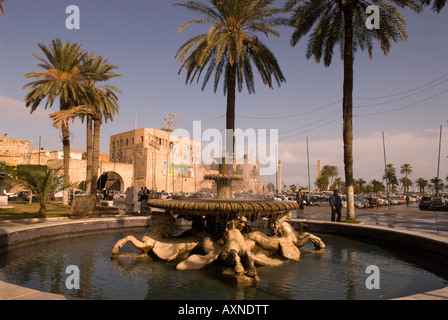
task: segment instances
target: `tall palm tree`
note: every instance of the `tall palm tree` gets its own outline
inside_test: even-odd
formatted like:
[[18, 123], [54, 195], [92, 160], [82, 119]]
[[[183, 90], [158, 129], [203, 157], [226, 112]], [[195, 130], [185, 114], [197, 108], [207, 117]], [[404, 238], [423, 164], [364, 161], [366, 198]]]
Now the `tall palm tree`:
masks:
[[202, 91], [214, 73], [214, 90], [216, 94], [222, 75], [224, 79], [224, 93], [227, 97], [226, 125], [227, 133], [232, 135], [227, 138], [226, 156], [233, 158], [235, 119], [235, 108], [236, 88], [241, 93], [245, 82], [247, 90], [250, 94], [255, 92], [253, 64], [259, 73], [264, 84], [273, 89], [274, 80], [279, 87], [285, 79], [274, 55], [260, 40], [255, 33], [260, 33], [277, 37], [281, 34], [274, 28], [282, 19], [277, 16], [285, 10], [271, 8], [272, 0], [210, 0], [210, 6], [192, 0], [186, 3], [176, 3], [172, 5], [184, 7], [202, 16], [179, 26], [179, 33], [192, 24], [206, 24], [210, 25], [208, 32], [197, 36], [187, 41], [178, 51], [176, 56], [182, 64], [180, 71], [186, 70], [186, 83], [192, 83], [195, 79], [199, 82], [201, 76], [205, 70], [203, 80]]
[[[373, 44], [373, 39], [377, 39], [384, 54], [388, 53], [392, 44], [400, 40], [404, 42], [407, 38], [405, 30], [406, 20], [390, 2], [394, 3], [401, 7], [409, 7], [415, 10], [421, 8], [412, 0], [393, 0], [389, 1], [377, 0], [367, 1], [357, 0], [289, 0], [285, 8], [294, 10], [291, 23], [295, 29], [291, 38], [291, 43], [293, 47], [315, 26], [308, 40], [306, 56], [309, 60], [313, 55], [317, 63], [323, 59], [325, 67], [331, 66], [335, 46], [339, 45], [344, 67], [343, 92], [343, 100], [342, 104], [343, 114], [344, 167], [345, 171], [345, 179], [347, 190], [347, 219], [355, 219], [354, 202], [353, 157], [353, 127], [352, 122], [353, 114], [353, 68], [354, 56], [358, 49], [367, 50], [370, 58], [372, 58]], [[372, 3], [380, 9], [381, 16], [379, 29], [368, 30], [365, 25], [368, 17], [365, 9]]]
[[401, 182], [402, 182], [405, 192], [408, 193], [409, 191], [409, 186], [412, 185], [412, 180], [411, 182], [408, 178], [408, 175], [412, 174], [412, 167], [410, 164], [406, 163], [404, 164], [402, 164], [400, 168], [400, 173], [405, 175]]
[[398, 185], [398, 180], [396, 176], [396, 168], [392, 165], [394, 164], [387, 164], [386, 167], [385, 172], [383, 176], [383, 180], [386, 180], [386, 183], [389, 189], [395, 185]]
[[[41, 63], [37, 65], [44, 70], [25, 74], [25, 78], [35, 78], [33, 82], [27, 84], [22, 88], [29, 90], [25, 98], [26, 106], [31, 108], [31, 113], [35, 111], [42, 101], [46, 99], [45, 108], [52, 107], [55, 100], [59, 100], [60, 110], [67, 110], [81, 104], [80, 101], [88, 96], [87, 89], [82, 80], [82, 76], [80, 70], [80, 65], [86, 54], [79, 44], [68, 42], [63, 44], [60, 39], [53, 39], [48, 47], [42, 43], [37, 44], [44, 54], [44, 59], [33, 53], [33, 54]], [[61, 129], [62, 133], [64, 160], [64, 184], [69, 185], [70, 145], [70, 134], [68, 124], [64, 124]], [[65, 190], [63, 200], [63, 204], [68, 204], [68, 195]]]
[[[108, 63], [108, 60], [99, 55], [95, 56], [91, 53], [84, 60], [81, 68], [86, 86], [89, 88], [89, 98], [85, 103], [90, 103], [94, 112], [86, 114], [87, 120], [87, 161], [86, 184], [87, 194], [97, 194], [97, 187], [99, 160], [100, 129], [103, 119], [107, 122], [109, 120], [113, 120], [113, 116], [118, 113], [119, 108], [117, 93], [123, 93], [117, 88], [111, 85], [97, 86], [101, 82], [107, 81], [112, 78], [121, 76], [121, 74], [117, 74], [112, 71], [118, 67]], [[92, 121], [93, 123], [93, 136], [92, 133]]]

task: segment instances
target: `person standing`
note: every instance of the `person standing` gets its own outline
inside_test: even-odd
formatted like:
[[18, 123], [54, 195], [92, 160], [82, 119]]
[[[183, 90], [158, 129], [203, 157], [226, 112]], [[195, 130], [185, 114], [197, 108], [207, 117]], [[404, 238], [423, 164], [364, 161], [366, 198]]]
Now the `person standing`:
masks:
[[296, 196], [297, 203], [299, 204], [299, 209], [302, 210], [304, 209], [303, 202], [304, 199], [302, 190], [300, 188]]
[[[332, 196], [330, 197], [331, 215], [331, 221], [335, 221], [340, 222], [341, 220], [341, 216], [342, 200], [338, 193], [338, 190], [334, 190], [334, 192]], [[336, 216], [337, 213], [337, 218]], [[336, 217], [336, 221], [335, 219]]]

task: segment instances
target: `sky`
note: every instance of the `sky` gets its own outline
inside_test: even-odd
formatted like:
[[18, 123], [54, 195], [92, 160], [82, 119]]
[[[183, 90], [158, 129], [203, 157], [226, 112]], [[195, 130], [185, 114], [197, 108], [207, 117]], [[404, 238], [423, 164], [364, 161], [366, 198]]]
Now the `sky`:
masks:
[[[23, 101], [27, 91], [22, 88], [31, 80], [23, 78], [26, 73], [39, 70], [38, 61], [32, 54], [42, 55], [37, 43], [49, 44], [53, 38], [78, 43], [87, 51], [99, 54], [118, 67], [117, 72], [123, 75], [109, 82], [124, 91], [119, 97], [120, 111], [114, 119], [101, 126], [101, 153], [109, 154], [109, 139], [111, 135], [139, 128], [162, 128], [167, 111], [179, 114], [179, 128], [191, 129], [194, 121], [202, 121], [202, 131], [210, 128], [225, 129], [226, 100], [221, 86], [215, 94], [210, 84], [203, 92], [200, 83], [185, 84], [185, 72], [179, 73], [180, 63], [175, 57], [180, 46], [194, 36], [206, 32], [208, 26], [192, 25], [179, 34], [178, 26], [197, 17], [183, 7], [169, 6], [175, 1], [161, 0], [133, 0], [127, 1], [107, 0], [5, 0], [6, 16], [0, 16], [0, 134], [13, 138], [31, 141], [32, 148], [38, 148], [40, 139], [42, 149], [59, 150], [63, 148], [59, 131], [53, 127], [48, 115], [59, 110], [57, 104], [46, 110], [43, 103], [32, 115]], [[437, 14], [426, 8], [420, 15], [400, 8], [407, 19], [408, 41], [394, 44], [388, 55], [384, 55], [376, 42], [372, 61], [366, 52], [358, 52], [355, 57], [354, 72], [354, 146], [354, 179], [362, 178], [368, 182], [373, 179], [382, 180], [385, 161], [397, 167], [397, 176], [401, 177], [400, 166], [405, 163], [411, 164], [413, 172], [409, 178], [435, 178], [439, 167], [439, 177], [444, 180], [448, 174], [448, 7]], [[260, 38], [275, 54], [286, 80], [280, 87], [268, 88], [256, 77], [256, 94], [238, 93], [236, 101], [236, 127], [243, 129], [278, 129], [278, 159], [282, 161], [282, 180], [284, 184], [308, 185], [308, 165], [312, 188], [317, 175], [317, 162], [338, 167], [339, 176], [344, 180], [342, 129], [342, 95], [343, 65], [337, 54], [328, 68], [305, 57], [307, 36], [294, 47], [290, 46], [291, 28], [280, 27], [281, 37]], [[70, 126], [72, 149], [84, 151], [86, 143], [85, 125], [76, 119]], [[80, 29], [66, 29], [66, 8], [70, 5], [77, 5], [80, 11]], [[261, 177], [264, 182], [275, 182], [275, 176]], [[285, 2], [277, 0], [274, 6], [279, 7]], [[440, 140], [441, 144], [440, 166], [438, 165]]]

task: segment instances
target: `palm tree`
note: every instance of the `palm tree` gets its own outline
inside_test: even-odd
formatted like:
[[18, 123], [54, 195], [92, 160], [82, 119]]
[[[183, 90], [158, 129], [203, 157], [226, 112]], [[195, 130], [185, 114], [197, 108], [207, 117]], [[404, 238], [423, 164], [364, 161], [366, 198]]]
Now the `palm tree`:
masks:
[[424, 190], [427, 185], [428, 185], [428, 181], [426, 179], [419, 177], [421, 178], [418, 178], [415, 182], [415, 184], [419, 186], [420, 190], [420, 194], [422, 195], [424, 194]]
[[386, 167], [385, 172], [383, 176], [383, 180], [386, 180], [386, 183], [389, 189], [393, 188], [396, 185], [398, 185], [398, 180], [396, 176], [396, 168], [392, 165], [394, 164], [387, 164]]
[[412, 184], [412, 180], [406, 177], [403, 177], [399, 179], [400, 182], [403, 186], [403, 188], [406, 194], [409, 192], [409, 188]]
[[360, 179], [355, 180], [355, 184], [357, 185], [359, 192], [359, 193], [363, 193], [364, 191], [364, 186], [368, 183], [362, 178], [358, 178]]
[[[405, 178], [402, 182], [405, 191], [407, 194], [409, 191], [409, 186], [412, 185], [412, 180], [411, 182], [408, 178], [408, 175], [412, 174], [412, 167], [410, 164], [406, 163], [404, 164], [402, 164], [400, 168], [401, 168], [400, 173], [405, 175]], [[403, 182], [404, 180], [405, 182], [404, 184]], [[405, 185], [406, 183], [406, 187]]]
[[443, 190], [444, 186], [442, 179], [438, 178], [439, 177], [435, 177], [429, 180], [434, 187], [434, 189], [437, 197], [439, 190]]
[[56, 173], [60, 170], [58, 169], [50, 169], [46, 166], [38, 165], [18, 165], [17, 167], [16, 178], [19, 184], [23, 187], [30, 190], [34, 194], [38, 196], [40, 207], [37, 216], [40, 217], [46, 217], [47, 211], [47, 203], [48, 197], [63, 188], [62, 182], [63, 178]]
[[374, 179], [370, 181], [370, 186], [371, 184], [373, 193], [377, 193], [385, 189], [384, 185], [379, 181], [375, 179]]
[[273, 89], [274, 80], [279, 87], [285, 79], [274, 55], [260, 40], [254, 33], [260, 32], [264, 34], [279, 37], [280, 33], [274, 27], [282, 20], [276, 16], [285, 10], [271, 8], [272, 0], [210, 0], [210, 6], [194, 1], [172, 4], [178, 6], [182, 6], [199, 14], [203, 17], [182, 24], [179, 28], [179, 33], [192, 24], [207, 24], [211, 25], [207, 33], [199, 35], [187, 41], [178, 51], [176, 56], [182, 64], [180, 71], [186, 70], [186, 83], [192, 83], [195, 79], [199, 82], [201, 76], [205, 70], [203, 80], [202, 91], [214, 73], [214, 90], [216, 94], [222, 75], [224, 79], [224, 93], [227, 97], [226, 126], [228, 136], [226, 150], [226, 157], [233, 159], [235, 119], [235, 108], [236, 88], [241, 93], [245, 82], [247, 90], [250, 94], [255, 92], [253, 64], [258, 71], [264, 84]]
[[[98, 86], [99, 82], [107, 81], [114, 77], [118, 77], [122, 74], [117, 74], [112, 71], [118, 67], [108, 63], [108, 60], [99, 55], [95, 57], [90, 53], [83, 62], [81, 68], [86, 86], [89, 88], [89, 99], [84, 103], [89, 104], [90, 102], [94, 112], [87, 114], [87, 161], [86, 184], [86, 194], [97, 194], [97, 187], [99, 160], [100, 128], [103, 118], [106, 122], [113, 119], [113, 115], [118, 114], [119, 107], [117, 93], [123, 93], [117, 88], [110, 85], [102, 86]], [[92, 120], [93, 122], [93, 141], [92, 138]]]
[[0, 0], [0, 10], [2, 13], [2, 15], [5, 15], [5, 9], [4, 11], [3, 1], [5, 0]]
[[[52, 106], [57, 98], [60, 103], [60, 110], [67, 110], [81, 104], [80, 101], [87, 98], [87, 89], [82, 80], [82, 76], [80, 72], [80, 65], [86, 54], [78, 44], [68, 42], [64, 44], [58, 39], [54, 39], [48, 47], [42, 43], [38, 44], [39, 48], [43, 51], [45, 58], [42, 58], [35, 54], [33, 54], [41, 63], [37, 65], [44, 70], [25, 74], [25, 78], [34, 78], [34, 81], [24, 86], [23, 89], [30, 89], [25, 97], [26, 107], [31, 107], [31, 113], [37, 109], [42, 100], [47, 99], [45, 108]], [[68, 123], [61, 126], [64, 157], [64, 184], [69, 185], [70, 145], [70, 135]], [[68, 195], [65, 190], [63, 200], [63, 204], [68, 204]]]
[[335, 166], [328, 165], [324, 165], [321, 172], [321, 175], [324, 175], [328, 177], [330, 185], [331, 184], [333, 184], [334, 180], [338, 175], [338, 168]]
[[[355, 219], [354, 202], [353, 157], [353, 128], [352, 124], [353, 112], [353, 69], [354, 55], [358, 49], [367, 50], [370, 58], [372, 58], [373, 42], [374, 38], [379, 40], [382, 51], [387, 54], [392, 44], [400, 40], [404, 42], [407, 38], [405, 30], [406, 20], [395, 7], [387, 2], [392, 2], [401, 7], [407, 6], [415, 10], [421, 8], [412, 0], [393, 0], [389, 1], [377, 0], [367, 1], [355, 0], [311, 0], [307, 1], [295, 0], [289, 0], [285, 8], [294, 10], [291, 23], [295, 29], [291, 38], [291, 43], [294, 47], [311, 29], [315, 25], [314, 29], [309, 37], [306, 54], [308, 59], [314, 56], [317, 63], [322, 59], [326, 67], [330, 66], [333, 56], [335, 44], [339, 46], [344, 65], [343, 98], [342, 106], [343, 112], [343, 131], [345, 179], [347, 190], [347, 219]], [[368, 30], [365, 25], [367, 19], [366, 8], [371, 4], [375, 4], [381, 11], [380, 28]]]

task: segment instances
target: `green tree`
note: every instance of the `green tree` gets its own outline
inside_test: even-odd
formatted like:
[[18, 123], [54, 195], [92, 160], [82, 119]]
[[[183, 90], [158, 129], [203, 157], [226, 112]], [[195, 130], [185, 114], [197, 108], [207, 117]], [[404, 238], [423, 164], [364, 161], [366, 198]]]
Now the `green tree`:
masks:
[[387, 164], [386, 167], [385, 172], [383, 176], [383, 180], [386, 180], [386, 183], [389, 189], [390, 190], [394, 189], [395, 188], [393, 187], [398, 185], [398, 180], [396, 174], [396, 168], [392, 165], [394, 164]]
[[[262, 43], [256, 33], [261, 33], [277, 37], [281, 35], [275, 27], [281, 19], [277, 16], [285, 10], [271, 8], [272, 0], [210, 0], [210, 6], [192, 0], [186, 3], [176, 3], [172, 5], [184, 7], [202, 16], [179, 26], [179, 32], [183, 31], [186, 27], [195, 24], [206, 24], [211, 25], [206, 33], [194, 37], [181, 46], [176, 55], [182, 65], [179, 71], [186, 70], [186, 83], [192, 83], [195, 79], [199, 82], [201, 76], [204, 72], [202, 91], [214, 74], [214, 92], [216, 92], [222, 76], [224, 80], [224, 94], [227, 98], [226, 123], [227, 132], [234, 136], [235, 122], [235, 108], [236, 90], [242, 92], [244, 84], [250, 94], [255, 92], [254, 65], [264, 84], [272, 88], [275, 81], [279, 87], [285, 79], [274, 55], [268, 47]], [[233, 144], [226, 145], [226, 157], [233, 157], [233, 151], [234, 139], [230, 138], [226, 140]]]
[[329, 180], [328, 176], [322, 175], [320, 177], [316, 178], [315, 185], [318, 189], [319, 191], [323, 190], [327, 190], [327, 188], [329, 184]]
[[385, 190], [385, 186], [379, 181], [375, 179], [374, 179], [370, 181], [370, 186], [371, 184], [373, 193], [377, 193]]
[[411, 182], [408, 178], [408, 175], [412, 174], [412, 167], [410, 164], [406, 163], [404, 164], [402, 164], [400, 168], [400, 173], [405, 175], [404, 180], [400, 181], [403, 185], [405, 193], [408, 193], [409, 191], [409, 186], [412, 185], [412, 180]]
[[422, 195], [424, 194], [424, 190], [427, 185], [428, 185], [428, 181], [426, 179], [419, 177], [421, 178], [418, 178], [415, 182], [415, 183], [420, 189], [420, 194]]
[[335, 166], [328, 165], [324, 165], [321, 172], [321, 175], [324, 175], [328, 177], [329, 183], [329, 184], [333, 184], [334, 180], [338, 175], [338, 168]]
[[[81, 104], [82, 99], [88, 99], [87, 87], [83, 83], [80, 69], [80, 65], [86, 54], [82, 48], [77, 44], [68, 42], [63, 44], [60, 39], [54, 39], [48, 47], [42, 43], [37, 44], [44, 54], [45, 58], [42, 58], [35, 54], [33, 54], [41, 63], [37, 65], [44, 70], [25, 74], [25, 78], [34, 78], [34, 81], [24, 86], [24, 89], [29, 89], [25, 99], [26, 107], [30, 107], [32, 114], [44, 99], [47, 100], [44, 108], [51, 107], [56, 100], [59, 100], [60, 106], [60, 110], [67, 110]], [[63, 145], [64, 161], [64, 184], [69, 185], [70, 147], [70, 135], [68, 123], [65, 123], [61, 128]], [[68, 193], [64, 192], [63, 204], [68, 204]]]
[[[358, 49], [362, 51], [367, 50], [370, 58], [372, 58], [373, 44], [373, 39], [377, 39], [384, 54], [388, 53], [392, 44], [400, 40], [404, 42], [407, 38], [405, 28], [406, 20], [391, 2], [401, 7], [409, 7], [415, 10], [420, 10], [419, 6], [413, 0], [398, 0], [390, 1], [374, 0], [369, 2], [358, 0], [344, 0], [340, 1], [328, 0], [311, 0], [307, 1], [295, 0], [289, 0], [285, 7], [293, 10], [291, 24], [294, 28], [290, 43], [294, 46], [315, 26], [308, 40], [306, 51], [306, 55], [308, 59], [314, 56], [317, 63], [323, 60], [325, 66], [331, 66], [335, 46], [339, 45], [344, 67], [343, 94], [342, 108], [343, 112], [344, 169], [347, 192], [347, 219], [355, 219], [354, 200], [353, 159], [353, 127], [352, 123], [353, 113], [353, 68], [354, 56]], [[381, 15], [379, 29], [368, 30], [365, 25], [368, 17], [365, 10], [370, 4], [374, 4], [380, 9]]]
[[436, 177], [430, 179], [430, 181], [434, 188], [436, 195], [438, 195], [439, 190], [443, 190], [444, 186], [442, 179], [440, 179]]
[[[121, 75], [114, 72], [113, 70], [119, 68], [111, 64], [100, 55], [95, 56], [91, 52], [83, 61], [81, 68], [85, 84], [89, 89], [89, 98], [83, 102], [90, 105], [94, 112], [86, 115], [87, 119], [87, 163], [86, 184], [87, 194], [96, 194], [97, 192], [100, 140], [100, 130], [103, 119], [104, 121], [113, 120], [113, 116], [118, 113], [119, 108], [117, 93], [123, 93], [117, 87], [109, 85], [100, 86], [99, 84]], [[93, 140], [92, 137], [92, 120], [93, 122]]]
[[37, 214], [38, 217], [46, 217], [47, 211], [47, 205], [48, 197], [63, 188], [63, 178], [56, 173], [60, 170], [58, 169], [50, 169], [46, 166], [40, 165], [18, 165], [15, 175], [19, 184], [23, 187], [29, 190], [34, 194], [38, 196], [40, 208]]
[[404, 192], [407, 194], [409, 192], [409, 188], [412, 184], [412, 180], [406, 177], [403, 177], [399, 179], [400, 182], [403, 186]]
[[360, 179], [355, 180], [355, 193], [362, 193], [364, 192], [364, 188], [367, 183], [363, 178], [358, 178]]

